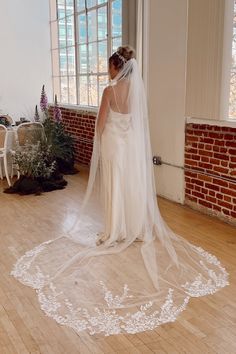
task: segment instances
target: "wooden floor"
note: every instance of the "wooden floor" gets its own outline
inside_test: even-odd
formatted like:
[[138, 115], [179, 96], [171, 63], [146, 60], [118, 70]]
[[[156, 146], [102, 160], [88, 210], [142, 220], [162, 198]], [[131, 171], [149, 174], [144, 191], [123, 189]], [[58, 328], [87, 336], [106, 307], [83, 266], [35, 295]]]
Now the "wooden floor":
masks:
[[216, 219], [163, 199], [158, 200], [162, 215], [173, 230], [193, 243], [202, 247], [219, 258], [230, 274], [230, 285], [213, 295], [200, 298], [191, 299], [186, 311], [181, 314], [176, 322], [160, 326], [154, 331], [133, 335], [120, 335], [107, 337], [95, 336], [90, 336], [86, 334], [76, 335], [72, 329], [58, 325], [55, 321], [45, 316], [39, 307], [34, 290], [21, 284], [9, 275], [14, 263], [25, 251], [46, 240], [56, 237], [59, 231], [66, 228], [76, 214], [76, 205], [82, 189], [86, 187], [86, 173], [82, 172], [77, 175], [66, 177], [69, 183], [66, 189], [62, 191], [56, 191], [39, 196], [22, 196], [2, 194], [2, 190], [6, 186], [5, 181], [0, 183], [0, 297], [0, 354], [6, 354], [17, 353], [21, 354], [32, 353], [55, 354], [98, 353], [136, 354], [140, 353], [177, 354], [205, 354], [209, 353], [230, 354], [236, 353], [236, 228]]

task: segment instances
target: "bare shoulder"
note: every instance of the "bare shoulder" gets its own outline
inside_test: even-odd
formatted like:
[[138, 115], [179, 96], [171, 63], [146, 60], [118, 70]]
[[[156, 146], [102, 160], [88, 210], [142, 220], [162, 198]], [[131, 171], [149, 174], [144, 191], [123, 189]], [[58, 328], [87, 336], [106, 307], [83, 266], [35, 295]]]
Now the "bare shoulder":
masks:
[[111, 88], [112, 87], [108, 86], [103, 90], [103, 98], [107, 98], [105, 99], [109, 100], [111, 96]]
[[111, 86], [106, 86], [103, 92], [104, 95], [109, 95], [110, 94], [112, 90]]

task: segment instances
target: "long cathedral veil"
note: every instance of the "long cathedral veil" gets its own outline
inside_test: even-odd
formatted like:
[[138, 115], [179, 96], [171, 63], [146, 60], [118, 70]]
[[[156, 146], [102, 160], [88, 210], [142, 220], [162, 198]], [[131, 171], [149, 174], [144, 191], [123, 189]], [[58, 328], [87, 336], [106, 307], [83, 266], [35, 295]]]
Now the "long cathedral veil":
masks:
[[100, 246], [96, 245], [98, 234], [103, 231], [105, 217], [104, 204], [104, 197], [107, 186], [104, 182], [103, 150], [104, 146], [103, 136], [99, 136], [96, 123], [93, 152], [87, 188], [83, 199], [78, 201], [78, 216], [66, 233], [39, 245], [22, 256], [16, 263], [11, 274], [23, 283], [36, 289], [41, 308], [50, 317], [54, 318], [58, 323], [72, 327], [77, 332], [87, 330], [90, 334], [99, 333], [107, 335], [122, 333], [135, 333], [152, 329], [163, 323], [173, 322], [185, 308], [190, 298], [212, 294], [228, 284], [228, 274], [217, 258], [201, 248], [190, 243], [170, 229], [161, 216], [156, 199], [156, 191], [154, 179], [146, 97], [142, 79], [135, 58], [126, 62], [107, 90], [110, 106], [109, 111], [124, 117], [118, 123], [120, 131], [126, 142], [125, 147], [126, 151], [119, 163], [118, 169], [123, 177], [123, 195], [118, 198], [120, 204], [112, 207], [121, 210], [124, 202], [124, 216], [121, 223], [116, 223], [116, 227], [111, 228], [109, 237]]

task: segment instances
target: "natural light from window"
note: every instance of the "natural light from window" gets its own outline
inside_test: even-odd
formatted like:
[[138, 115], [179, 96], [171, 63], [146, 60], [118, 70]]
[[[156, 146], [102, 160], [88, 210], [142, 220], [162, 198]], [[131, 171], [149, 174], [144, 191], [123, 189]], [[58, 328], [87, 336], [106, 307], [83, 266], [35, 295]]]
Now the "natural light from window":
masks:
[[107, 64], [109, 56], [122, 44], [122, 0], [51, 0], [51, 39], [54, 94], [57, 94], [59, 103], [70, 104], [77, 104], [83, 106], [98, 106], [102, 95], [103, 90], [108, 81], [108, 69]]

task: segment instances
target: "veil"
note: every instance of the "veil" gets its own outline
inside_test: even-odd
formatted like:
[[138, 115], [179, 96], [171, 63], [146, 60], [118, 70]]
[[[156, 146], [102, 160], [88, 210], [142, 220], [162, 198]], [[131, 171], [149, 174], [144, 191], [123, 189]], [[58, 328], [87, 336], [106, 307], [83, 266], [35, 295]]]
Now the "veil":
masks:
[[[82, 186], [78, 186], [78, 213], [74, 221], [67, 230], [56, 238], [42, 243], [24, 254], [14, 265], [11, 274], [24, 284], [32, 287], [36, 290], [40, 306], [47, 316], [51, 317], [59, 323], [71, 327], [77, 332], [86, 331], [90, 334], [98, 334], [109, 335], [121, 333], [136, 333], [153, 329], [164, 323], [173, 322], [186, 307], [191, 297], [196, 297], [212, 294], [229, 284], [228, 273], [217, 258], [200, 247], [192, 244], [172, 231], [161, 216], [156, 199], [156, 195], [148, 119], [148, 112], [144, 87], [136, 59], [131, 59], [126, 62], [115, 78], [103, 92], [103, 112], [100, 108], [96, 121], [94, 143], [88, 183], [84, 196]], [[102, 135], [98, 131], [98, 122], [104, 114], [108, 117]], [[96, 242], [100, 236], [101, 244], [97, 246]]]

